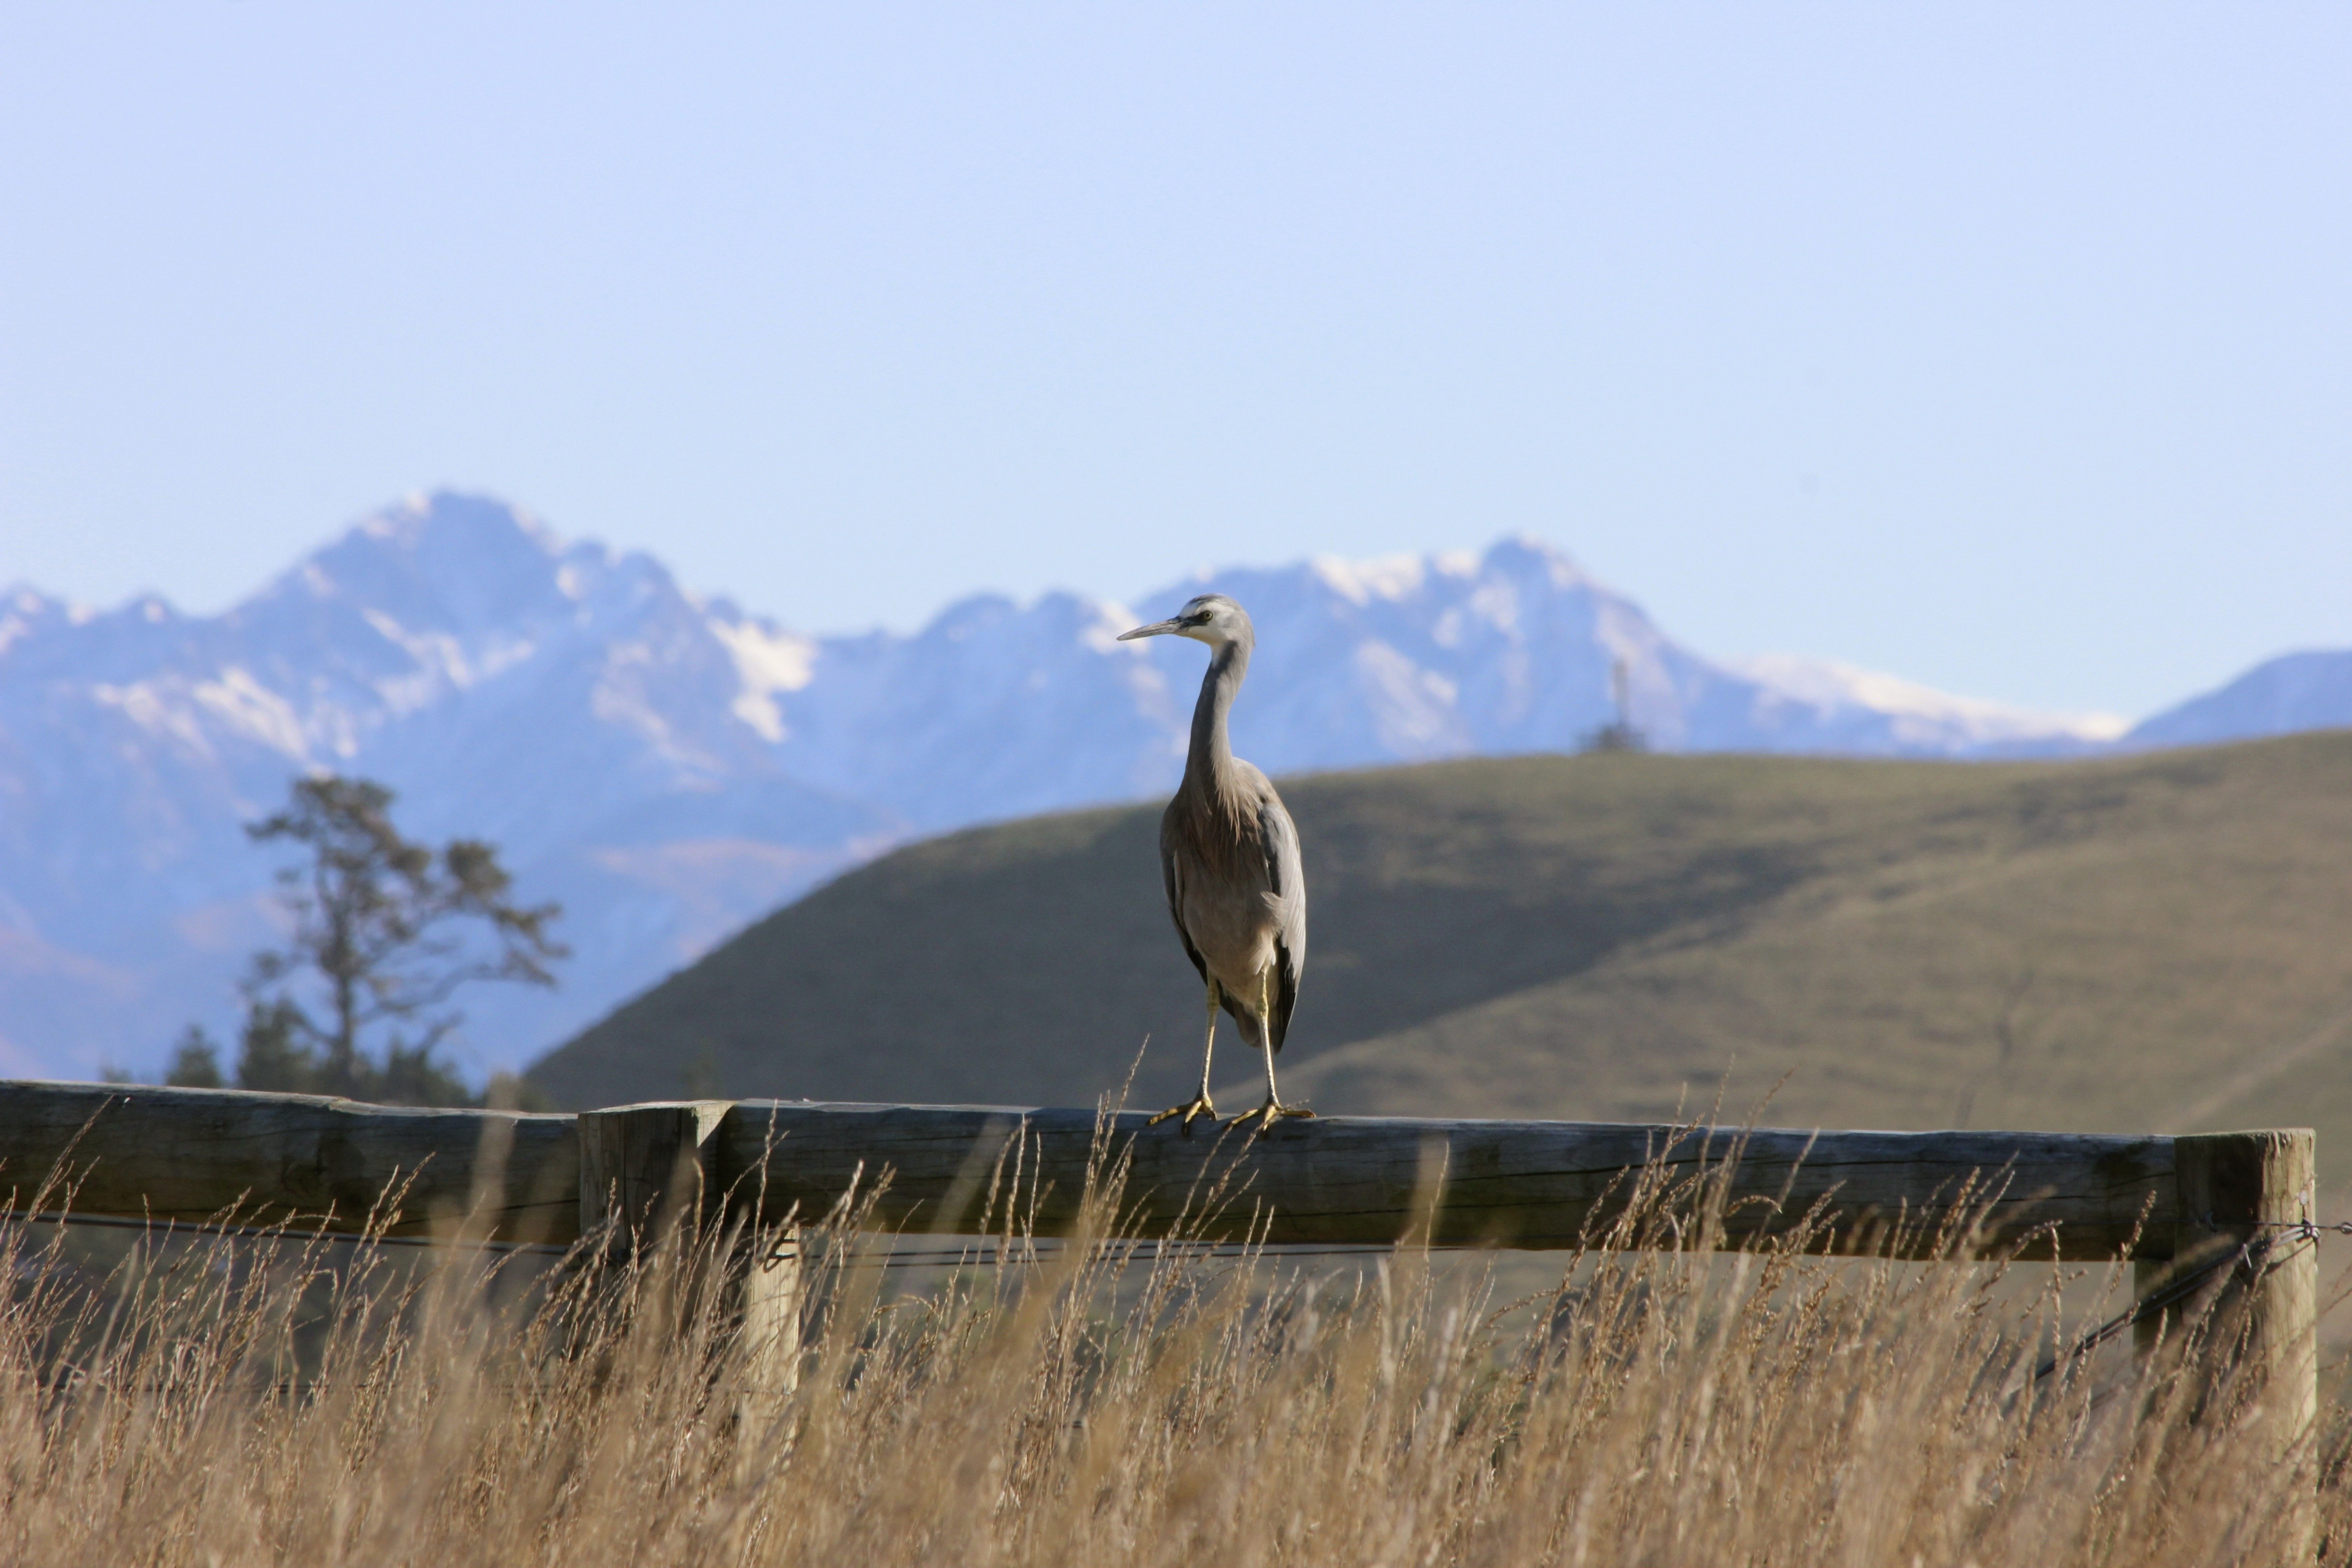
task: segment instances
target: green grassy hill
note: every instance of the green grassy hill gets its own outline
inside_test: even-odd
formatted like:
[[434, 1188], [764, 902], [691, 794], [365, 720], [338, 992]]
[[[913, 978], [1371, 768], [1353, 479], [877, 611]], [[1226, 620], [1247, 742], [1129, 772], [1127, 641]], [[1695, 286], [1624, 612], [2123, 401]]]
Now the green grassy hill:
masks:
[[[2067, 764], [1975, 765], [1717, 756], [1603, 755], [1481, 760], [1284, 781], [1306, 847], [1313, 936], [1284, 1087], [1328, 1111], [1653, 1119], [1727, 1087], [1735, 1111], [1784, 1078], [1767, 1120], [1787, 1125], [2186, 1130], [2232, 1125], [2317, 1124], [2325, 1170], [2352, 1174], [2352, 731]], [[1157, 879], [1155, 806], [1077, 813], [969, 831], [902, 849], [773, 914], [540, 1061], [530, 1076], [564, 1104], [593, 1104], [697, 1094], [1079, 1104], [1118, 1087], [1148, 1036], [1132, 1103], [1170, 1104], [1198, 1070], [1201, 990], [1171, 932]], [[1228, 1111], [1255, 1103], [1254, 1065], [1225, 1028], [1217, 1079]]]

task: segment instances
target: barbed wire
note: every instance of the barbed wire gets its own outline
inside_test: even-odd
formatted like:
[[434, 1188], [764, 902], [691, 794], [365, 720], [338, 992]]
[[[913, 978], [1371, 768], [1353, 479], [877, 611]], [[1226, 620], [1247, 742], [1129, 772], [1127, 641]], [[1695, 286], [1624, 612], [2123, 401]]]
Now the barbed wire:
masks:
[[[2242, 1269], [2251, 1282], [2287, 1263], [2303, 1242], [2316, 1246], [2323, 1230], [2352, 1236], [2352, 1224], [2324, 1226], [2306, 1221], [2254, 1221], [2242, 1223], [2248, 1227], [2290, 1232], [2276, 1239], [2261, 1235], [2184, 1274], [2173, 1278], [2079, 1338], [2074, 1344], [2052, 1355], [2036, 1369], [2032, 1381], [2037, 1384], [2063, 1366], [2082, 1358], [2126, 1330], [2157, 1317], [2197, 1294], [2208, 1279], [2223, 1269]], [[2284, 1247], [2285, 1256], [2271, 1256]]]
[[[24, 1222], [140, 1231], [164, 1240], [228, 1236], [352, 1246], [370, 1245], [567, 1255], [578, 1245], [475, 1237], [335, 1231], [299, 1223], [307, 1215], [270, 1224], [199, 1221], [67, 1212], [8, 1210], [0, 1216]], [[979, 1237], [966, 1246], [898, 1246], [886, 1241], [871, 1244], [872, 1256], [832, 1259], [828, 1267], [903, 1268], [988, 1267], [1010, 1260], [1007, 1254], [1024, 1252], [1039, 1262], [1064, 1257], [1070, 1245], [1065, 1237]], [[1328, 1244], [1253, 1242], [1111, 1237], [1088, 1244], [1097, 1250], [1127, 1249], [1130, 1258], [1146, 1262], [1169, 1258], [1228, 1258], [1256, 1255], [1277, 1258], [1379, 1255], [1395, 1250], [1393, 1243]], [[2086, 1336], [2088, 1349], [2175, 1301], [2214, 1270], [2248, 1258], [2243, 1247], [2164, 1287]], [[2221, 1221], [2210, 1212], [2197, 1218], [2215, 1229], [2252, 1229], [2284, 1233], [2281, 1240], [2316, 1242], [2328, 1235], [2352, 1236], [2352, 1221], [2275, 1220]], [[1452, 1252], [1492, 1250], [1483, 1247], [1440, 1243], [1428, 1245], [1425, 1250]]]
[[[189, 1240], [219, 1236], [350, 1246], [382, 1246], [534, 1253], [560, 1257], [572, 1253], [578, 1244], [529, 1242], [490, 1237], [340, 1231], [299, 1223], [305, 1216], [271, 1224], [193, 1221], [173, 1216], [158, 1218], [58, 1211], [0, 1211], [0, 1215], [26, 1223], [138, 1231], [159, 1240]], [[851, 1247], [852, 1256], [826, 1260], [830, 1268], [889, 1268], [989, 1267], [1026, 1255], [1040, 1262], [1066, 1256], [1071, 1245], [1063, 1237], [979, 1237], [965, 1246], [941, 1247], [924, 1237], [917, 1247], [898, 1246], [887, 1239]], [[1395, 1250], [1391, 1244], [1260, 1243], [1156, 1238], [1104, 1238], [1090, 1244], [1096, 1251], [1124, 1250], [1136, 1260], [1178, 1258], [1228, 1258], [1254, 1255], [1287, 1258], [1379, 1255]], [[1442, 1245], [1432, 1250], [1475, 1250]]]
[[2210, 1212], [2203, 1216], [2203, 1224], [2215, 1228], [2242, 1227], [2280, 1230], [2316, 1242], [2326, 1234], [2336, 1234], [2352, 1237], [2352, 1222], [2324, 1223], [2307, 1219], [2279, 1221], [2260, 1220], [2221, 1222]]
[[532, 1251], [562, 1254], [571, 1250], [566, 1244], [525, 1242], [497, 1238], [381, 1233], [340, 1230], [299, 1221], [325, 1217], [296, 1215], [285, 1222], [248, 1223], [185, 1220], [175, 1216], [152, 1217], [59, 1211], [5, 1210], [0, 1216], [30, 1224], [47, 1224], [141, 1231], [161, 1239], [194, 1239], [201, 1237], [223, 1236], [346, 1245], [382, 1245], [509, 1251]]

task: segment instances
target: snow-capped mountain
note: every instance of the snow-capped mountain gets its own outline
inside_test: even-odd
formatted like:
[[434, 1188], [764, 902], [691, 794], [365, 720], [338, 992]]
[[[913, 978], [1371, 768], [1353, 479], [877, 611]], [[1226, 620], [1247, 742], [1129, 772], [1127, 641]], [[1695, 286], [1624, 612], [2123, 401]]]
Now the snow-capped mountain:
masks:
[[1783, 658], [1735, 668], [1693, 654], [1548, 545], [1509, 539], [1480, 554], [1223, 571], [1169, 587], [1131, 608], [1070, 594], [961, 601], [914, 635], [809, 637], [680, 587], [656, 560], [561, 538], [503, 503], [444, 492], [370, 517], [224, 616], [189, 618], [152, 596], [95, 614], [21, 588], [0, 593], [0, 1073], [88, 1076], [102, 1060], [151, 1070], [185, 1021], [227, 1024], [244, 957], [271, 936], [270, 859], [240, 829], [278, 804], [294, 773], [325, 768], [378, 777], [399, 791], [398, 819], [414, 837], [481, 836], [499, 844], [525, 897], [563, 901], [561, 934], [576, 951], [558, 994], [483, 987], [469, 999], [468, 1065], [518, 1064], [774, 904], [909, 834], [1167, 789], [1180, 771], [1200, 650], [1173, 638], [1122, 645], [1115, 634], [1209, 588], [1237, 597], [1257, 621], [1261, 647], [1234, 723], [1237, 749], [1274, 772], [1571, 746], [1612, 718], [1612, 666], [1625, 663], [1633, 720], [1657, 747], [1949, 756], [2086, 748], [2113, 728], [1957, 700], [1869, 673]]
[[1787, 655], [1764, 655], [1732, 661], [1731, 668], [1789, 700], [1807, 705], [1821, 715], [1819, 739], [1807, 749], [1871, 754], [1936, 752], [1969, 756], [2064, 754], [2093, 750], [2126, 732], [2126, 721], [2104, 713], [2053, 714], [2025, 710], [1978, 699], [1957, 697], [1895, 677], [1832, 661]]
[[[1596, 582], [1560, 552], [1534, 540], [1505, 539], [1480, 555], [1444, 555], [1363, 563], [1320, 560], [1280, 568], [1218, 571], [1152, 596], [1139, 608], [1157, 617], [1196, 591], [1225, 592], [1249, 608], [1260, 634], [1246, 700], [1234, 715], [1235, 747], [1274, 772], [1483, 753], [1572, 749], [1613, 717], [1612, 668], [1625, 664], [1631, 720], [1656, 749], [1953, 756], [2072, 752], [2121, 731], [2122, 722], [2105, 717], [2038, 714], [1944, 695], [1885, 677], [1817, 661], [1776, 657], [1738, 666], [1709, 660], [1675, 643], [1632, 601]], [[1188, 709], [1200, 662], [1157, 643], [1183, 674], [1180, 689]]]

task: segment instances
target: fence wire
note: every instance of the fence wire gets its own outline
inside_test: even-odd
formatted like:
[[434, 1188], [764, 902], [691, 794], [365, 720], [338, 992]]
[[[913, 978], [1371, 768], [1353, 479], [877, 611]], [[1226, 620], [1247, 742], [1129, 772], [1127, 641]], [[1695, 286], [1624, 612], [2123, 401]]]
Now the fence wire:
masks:
[[[273, 1224], [219, 1223], [58, 1211], [0, 1210], [0, 1214], [21, 1222], [139, 1231], [161, 1240], [220, 1236], [327, 1240], [341, 1244], [568, 1255], [578, 1244], [528, 1242], [445, 1235], [392, 1235], [329, 1230], [300, 1216]], [[2203, 1282], [2223, 1268], [2244, 1267], [2252, 1279], [2281, 1266], [2294, 1254], [2268, 1257], [2279, 1244], [2317, 1243], [2326, 1236], [2352, 1236], [2352, 1221], [2231, 1221], [2231, 1227], [2280, 1232], [2275, 1239], [2263, 1236], [2163, 1286], [2087, 1333], [2075, 1346], [2051, 1358], [2034, 1373], [2037, 1381], [2123, 1331], [2191, 1296]], [[830, 1267], [892, 1269], [992, 1266], [1016, 1251], [1038, 1261], [1059, 1259], [1070, 1247], [1064, 1238], [974, 1237], [971, 1246], [937, 1246], [934, 1239], [884, 1237], [868, 1245], [877, 1256], [835, 1260]], [[1380, 1255], [1396, 1250], [1394, 1243], [1331, 1244], [1169, 1241], [1153, 1238], [1105, 1238], [1087, 1244], [1098, 1251], [1121, 1249], [1138, 1262], [1170, 1258], [1307, 1258]], [[1453, 1253], [1497, 1249], [1465, 1244], [1415, 1244], [1423, 1250]], [[2221, 1228], [2210, 1213], [2203, 1220]]]

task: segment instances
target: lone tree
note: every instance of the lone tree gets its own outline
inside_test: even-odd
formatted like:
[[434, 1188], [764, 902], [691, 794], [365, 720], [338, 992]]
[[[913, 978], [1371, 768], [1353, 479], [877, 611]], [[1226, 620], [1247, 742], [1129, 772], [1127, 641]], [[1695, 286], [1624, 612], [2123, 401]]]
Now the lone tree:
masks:
[[[453, 839], [438, 852], [403, 837], [390, 819], [394, 793], [376, 782], [330, 774], [296, 780], [287, 807], [246, 829], [255, 842], [299, 845], [307, 858], [278, 871], [281, 898], [294, 923], [288, 945], [258, 952], [244, 987], [249, 1004], [236, 1079], [241, 1088], [331, 1093], [397, 1102], [453, 1103], [471, 1100], [458, 1079], [433, 1057], [462, 1016], [449, 1002], [459, 986], [479, 980], [554, 985], [551, 965], [568, 952], [548, 934], [559, 906], [517, 904], [494, 846], [474, 839]], [[217, 1058], [200, 1030], [192, 1029], [176, 1048], [171, 1082], [219, 1082]], [[381, 1038], [380, 1058], [368, 1047]]]

